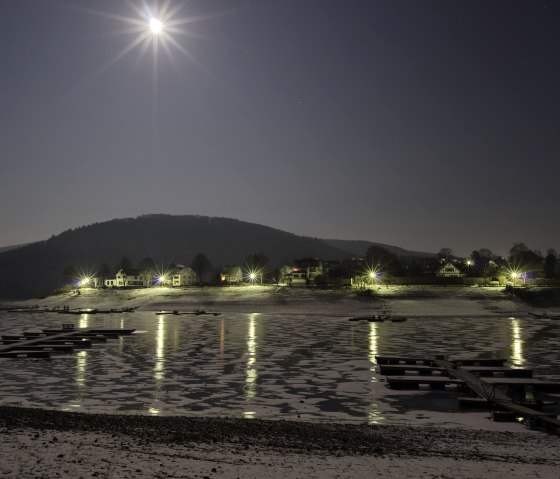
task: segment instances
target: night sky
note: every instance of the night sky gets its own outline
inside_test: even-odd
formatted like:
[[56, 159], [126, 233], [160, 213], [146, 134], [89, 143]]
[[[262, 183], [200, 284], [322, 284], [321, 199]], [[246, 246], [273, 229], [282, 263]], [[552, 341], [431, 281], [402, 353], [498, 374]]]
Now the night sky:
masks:
[[[1, 0], [0, 5], [0, 246], [43, 240], [66, 229], [95, 222], [150, 213], [193, 214], [230, 217], [271, 226], [302, 235], [343, 239], [364, 239], [433, 253], [446, 246], [461, 256], [483, 246], [503, 255], [517, 241], [546, 253], [546, 248], [560, 248], [558, 185], [560, 177], [560, 2], [553, 0], [274, 0], [121, 1], [117, 0]], [[162, 34], [149, 32], [149, 17], [163, 18]]]

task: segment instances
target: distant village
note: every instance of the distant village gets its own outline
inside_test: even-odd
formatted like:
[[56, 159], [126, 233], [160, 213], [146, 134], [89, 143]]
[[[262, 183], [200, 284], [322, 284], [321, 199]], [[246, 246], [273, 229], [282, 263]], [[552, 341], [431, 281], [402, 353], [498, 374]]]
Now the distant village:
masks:
[[554, 250], [549, 250], [546, 257], [528, 249], [523, 243], [517, 243], [511, 248], [509, 257], [497, 257], [488, 250], [482, 249], [474, 252], [468, 257], [455, 257], [450, 249], [444, 248], [435, 256], [410, 258], [405, 261], [379, 246], [371, 246], [363, 257], [344, 260], [328, 260], [310, 257], [298, 259], [279, 268], [271, 268], [263, 254], [256, 254], [243, 259], [243, 265], [227, 266], [216, 271], [204, 254], [197, 254], [190, 265], [172, 264], [158, 269], [151, 258], [144, 258], [135, 269], [126, 257], [120, 261], [115, 273], [111, 274], [107, 265], [103, 265], [94, 273], [78, 271], [72, 266], [67, 267], [63, 273], [72, 288], [144, 288], [162, 286], [179, 288], [200, 285], [241, 285], [272, 284], [296, 287], [349, 288], [367, 289], [379, 285], [418, 285], [422, 284], [504, 286], [550, 285], [555, 286], [560, 285], [558, 259]]

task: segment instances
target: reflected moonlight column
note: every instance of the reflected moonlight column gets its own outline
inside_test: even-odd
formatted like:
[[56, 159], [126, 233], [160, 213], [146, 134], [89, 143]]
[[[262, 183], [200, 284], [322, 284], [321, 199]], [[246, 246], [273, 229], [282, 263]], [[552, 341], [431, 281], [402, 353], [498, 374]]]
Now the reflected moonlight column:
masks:
[[257, 339], [256, 332], [256, 320], [259, 313], [252, 313], [249, 315], [247, 341], [247, 357], [246, 374], [244, 390], [247, 398], [251, 398], [256, 396], [256, 391], [257, 387], [256, 383], [258, 374], [256, 367]]
[[523, 345], [524, 343], [520, 326], [520, 323], [518, 319], [512, 317], [510, 318], [511, 324], [512, 337], [511, 350], [511, 358], [513, 365], [521, 367], [526, 361], [524, 356]]
[[[164, 317], [160, 315], [158, 318], [158, 328], [156, 334], [156, 344], [154, 372], [155, 388], [156, 388], [155, 395], [155, 400], [159, 402], [160, 396], [160, 389], [165, 377], [164, 367], [165, 363], [165, 351], [164, 347], [165, 327], [165, 322]], [[159, 415], [161, 411], [155, 407], [149, 407], [149, 413], [153, 415]]]
[[[369, 323], [369, 341], [368, 358], [371, 364], [370, 370], [371, 374], [371, 383], [374, 384], [379, 382], [376, 376], [376, 357], [378, 354], [378, 324], [374, 322]], [[368, 416], [368, 424], [377, 424], [382, 423], [383, 419], [379, 412], [377, 402], [375, 401], [375, 397], [372, 397], [372, 401], [370, 405], [370, 410]], [[375, 394], [373, 387], [371, 394]]]

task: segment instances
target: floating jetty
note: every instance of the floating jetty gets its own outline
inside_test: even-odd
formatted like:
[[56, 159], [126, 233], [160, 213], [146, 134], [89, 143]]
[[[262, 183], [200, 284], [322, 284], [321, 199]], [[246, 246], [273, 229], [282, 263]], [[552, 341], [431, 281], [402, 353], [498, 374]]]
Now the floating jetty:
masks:
[[128, 313], [135, 312], [136, 308], [131, 307], [129, 308], [121, 308], [105, 309], [89, 308], [75, 309], [77, 310], [71, 309], [67, 309], [57, 310], [56, 312], [60, 314], [71, 314], [75, 315], [88, 314], [109, 314]]
[[533, 312], [528, 312], [528, 314], [536, 318], [544, 319], [559, 320], [560, 320], [560, 314], [558, 314], [547, 312], [542, 312], [537, 313]]
[[162, 310], [155, 313], [157, 315], [196, 315], [194, 316], [203, 315], [207, 315], [218, 316], [222, 313], [214, 312], [208, 312], [204, 310], [202, 310], [196, 309], [196, 310], [189, 312], [182, 312], [178, 310]]
[[528, 397], [527, 392], [540, 393], [560, 393], [560, 381], [534, 378], [532, 369], [504, 368], [505, 358], [473, 359], [464, 358], [446, 359], [443, 355], [432, 358], [389, 356], [375, 356], [380, 373], [386, 376], [387, 386], [393, 389], [419, 389], [422, 385], [434, 390], [445, 390], [448, 386], [461, 389], [470, 393], [470, 397], [459, 398], [459, 404], [464, 407], [492, 408], [492, 418], [497, 421], [524, 419], [530, 427], [543, 429], [560, 436], [560, 421], [554, 413], [543, 412], [543, 407], [556, 404], [549, 401], [535, 400], [532, 396]]
[[72, 353], [77, 349], [91, 348], [93, 342], [103, 342], [133, 333], [135, 329], [78, 329], [68, 323], [59, 329], [44, 329], [39, 332], [24, 332], [19, 335], [0, 335], [0, 358], [50, 358], [52, 354]]
[[403, 322], [409, 319], [405, 316], [394, 316], [390, 314], [374, 314], [369, 316], [364, 316], [352, 317], [347, 320], [352, 321], [357, 321], [378, 322], [382, 322], [386, 321], [395, 322]]
[[66, 306], [49, 308], [51, 307], [44, 307], [33, 306], [29, 307], [21, 307], [5, 309], [8, 313], [18, 313], [33, 314], [52, 313], [76, 315], [87, 314], [106, 314], [129, 313], [133, 312], [137, 309], [135, 307], [103, 309], [95, 308], [83, 308], [71, 309]]

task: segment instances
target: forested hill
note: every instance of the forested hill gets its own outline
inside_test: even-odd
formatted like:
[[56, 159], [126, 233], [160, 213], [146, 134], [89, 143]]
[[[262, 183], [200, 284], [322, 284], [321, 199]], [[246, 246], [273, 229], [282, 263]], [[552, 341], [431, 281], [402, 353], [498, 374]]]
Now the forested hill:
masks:
[[359, 256], [364, 255], [368, 248], [372, 246], [380, 247], [394, 254], [400, 258], [429, 257], [436, 256], [434, 253], [421, 252], [408, 250], [395, 246], [362, 240], [350, 240], [328, 239], [322, 240], [329, 245], [348, 252], [354, 255]]
[[66, 266], [73, 265], [85, 271], [93, 271], [105, 262], [112, 270], [122, 258], [127, 257], [134, 266], [146, 257], [152, 257], [158, 266], [172, 263], [188, 265], [197, 253], [203, 253], [215, 267], [237, 264], [241, 265], [247, 255], [263, 253], [274, 267], [291, 262], [295, 259], [310, 256], [328, 259], [344, 259], [351, 254], [318, 239], [299, 236], [269, 227], [232, 219], [197, 216], [146, 215], [135, 218], [120, 219], [89, 225], [66, 231], [47, 240], [0, 253], [0, 298], [12, 298], [37, 297], [47, 295], [64, 283], [62, 272]]

